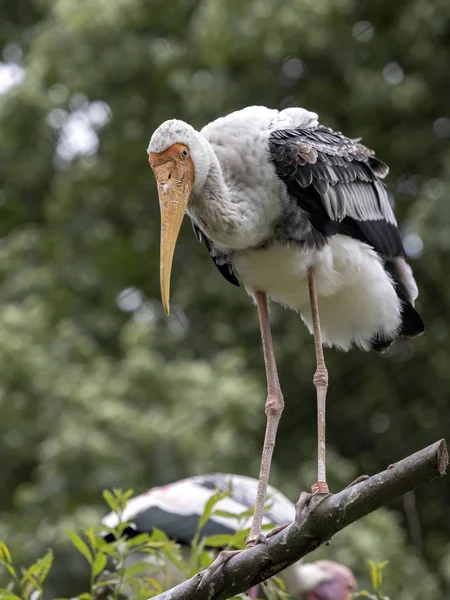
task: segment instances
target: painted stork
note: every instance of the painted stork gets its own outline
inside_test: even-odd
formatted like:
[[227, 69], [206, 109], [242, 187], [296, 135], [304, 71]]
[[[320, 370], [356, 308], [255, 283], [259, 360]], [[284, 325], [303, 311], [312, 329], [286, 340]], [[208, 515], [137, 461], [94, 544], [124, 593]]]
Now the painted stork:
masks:
[[198, 239], [204, 243], [212, 259], [224, 277], [234, 285], [242, 283], [255, 300], [259, 316], [268, 392], [265, 408], [267, 422], [255, 511], [248, 546], [255, 544], [260, 538], [265, 496], [278, 424], [284, 405], [277, 372], [268, 314], [267, 297], [298, 312], [314, 337], [317, 368], [313, 380], [317, 390], [318, 422], [318, 480], [312, 487], [313, 493], [327, 493], [325, 450], [325, 411], [328, 376], [321, 344], [347, 350], [354, 344], [365, 350], [385, 351], [399, 336], [415, 336], [424, 332], [424, 324], [413, 305], [419, 291], [408, 263], [383, 180], [389, 168], [360, 142], [320, 125], [316, 114], [301, 108], [290, 108], [280, 111], [254, 105], [218, 119], [198, 131], [181, 120], [167, 120], [153, 133], [148, 148], [148, 157], [157, 181], [161, 218], [160, 284], [164, 310], [169, 313], [170, 278], [175, 245], [185, 212], [190, 218]]
[[[214, 473], [205, 475], [190, 477], [165, 486], [152, 488], [145, 493], [130, 499], [120, 518], [124, 521], [130, 521], [130, 526], [124, 533], [130, 537], [146, 532], [151, 533], [154, 528], [162, 530], [172, 539], [180, 544], [185, 561], [189, 564], [189, 549], [208, 501], [219, 490], [230, 494], [218, 501], [213, 510], [227, 512], [230, 517], [212, 513], [201, 532], [202, 537], [220, 534], [232, 535], [249, 527], [248, 519], [238, 517], [253, 508], [258, 481], [252, 478], [233, 474]], [[312, 563], [291, 565], [280, 574], [291, 598], [301, 598], [305, 600], [350, 600], [352, 593], [356, 591], [356, 580], [350, 569], [333, 561], [322, 560]], [[295, 518], [295, 505], [273, 486], [268, 486], [269, 501], [265, 511], [263, 521], [264, 525], [280, 526]], [[170, 585], [176, 585], [185, 579], [185, 574], [168, 564]], [[114, 528], [118, 525], [117, 513], [111, 513], [103, 518], [102, 523], [105, 527]], [[152, 560], [152, 555], [134, 556], [135, 561]], [[258, 588], [252, 588], [249, 593], [250, 598], [256, 598]], [[109, 534], [104, 537], [109, 541], [113, 541], [113, 536]]]

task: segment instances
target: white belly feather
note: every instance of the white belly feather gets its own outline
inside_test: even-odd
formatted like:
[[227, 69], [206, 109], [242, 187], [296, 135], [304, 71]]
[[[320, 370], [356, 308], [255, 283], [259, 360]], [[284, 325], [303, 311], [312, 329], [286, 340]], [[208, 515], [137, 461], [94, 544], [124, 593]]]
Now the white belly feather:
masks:
[[401, 322], [400, 303], [389, 275], [385, 271], [379, 257], [368, 245], [344, 235], [336, 235], [328, 239], [328, 244], [321, 251], [297, 246], [274, 245], [266, 249], [236, 253], [234, 263], [237, 274], [250, 293], [258, 290], [265, 291], [271, 299], [300, 312], [308, 328], [312, 332], [311, 314], [307, 281], [307, 271], [310, 266], [314, 266], [316, 279], [323, 344], [348, 350], [353, 343], [365, 349], [370, 349], [370, 340], [376, 335], [389, 337], [397, 331]]

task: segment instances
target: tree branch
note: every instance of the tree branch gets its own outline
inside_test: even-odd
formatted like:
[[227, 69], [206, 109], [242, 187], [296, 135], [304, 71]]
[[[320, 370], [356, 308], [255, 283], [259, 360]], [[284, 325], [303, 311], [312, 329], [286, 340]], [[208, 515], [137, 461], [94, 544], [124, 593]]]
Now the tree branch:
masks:
[[448, 454], [445, 440], [441, 440], [387, 468], [388, 469], [334, 495], [313, 496], [310, 501], [294, 522], [281, 532], [268, 539], [266, 543], [258, 545], [232, 558], [214, 573], [207, 585], [198, 587], [201, 579], [201, 573], [156, 597], [153, 600], [224, 600], [244, 591], [276, 574], [306, 555], [328, 540], [336, 533], [348, 525], [419, 486], [429, 482], [439, 476], [445, 475], [448, 461]]

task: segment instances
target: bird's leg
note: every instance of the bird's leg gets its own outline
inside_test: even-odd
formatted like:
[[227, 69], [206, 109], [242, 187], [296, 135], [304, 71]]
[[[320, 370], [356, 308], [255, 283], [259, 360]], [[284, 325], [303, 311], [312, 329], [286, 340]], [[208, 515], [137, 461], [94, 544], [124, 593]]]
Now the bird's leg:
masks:
[[326, 398], [328, 383], [328, 372], [324, 361], [317, 294], [314, 267], [308, 268], [308, 283], [310, 299], [312, 318], [316, 358], [316, 370], [313, 381], [317, 391], [317, 411], [318, 433], [318, 480], [312, 487], [312, 493], [328, 493], [329, 491], [326, 481], [326, 446], [325, 442], [326, 402]]
[[272, 340], [266, 293], [258, 291], [255, 295], [259, 318], [267, 382], [267, 390], [268, 394], [265, 407], [267, 421], [258, 485], [255, 509], [249, 536], [246, 543], [247, 548], [254, 546], [261, 538], [261, 530], [264, 512], [265, 500], [277, 430], [280, 419], [284, 406], [284, 401], [279, 382]]
[[[261, 332], [263, 350], [267, 381], [268, 394], [265, 407], [267, 422], [262, 456], [255, 509], [249, 536], [246, 542], [246, 548], [250, 548], [263, 540], [261, 533], [265, 502], [272, 457], [278, 425], [284, 406], [284, 400], [280, 388], [273, 347], [267, 303], [266, 292], [255, 292]], [[215, 571], [230, 559], [241, 551], [236, 549], [231, 551], [224, 551], [219, 554], [213, 564], [208, 567], [201, 576], [198, 589], [205, 586]]]

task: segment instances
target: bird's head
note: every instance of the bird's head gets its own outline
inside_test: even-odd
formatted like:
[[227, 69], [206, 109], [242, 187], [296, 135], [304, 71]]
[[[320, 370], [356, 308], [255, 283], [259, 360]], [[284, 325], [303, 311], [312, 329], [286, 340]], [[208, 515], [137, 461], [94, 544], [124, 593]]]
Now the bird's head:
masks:
[[182, 221], [186, 211], [191, 193], [194, 188], [201, 189], [206, 179], [209, 167], [208, 154], [205, 148], [205, 142], [198, 133], [188, 124], [178, 120], [170, 120], [165, 122], [156, 130], [151, 138], [148, 149], [149, 163], [155, 175], [157, 183], [161, 217], [160, 273], [161, 296], [165, 312], [169, 315], [170, 283], [170, 277], [175, 247]]

